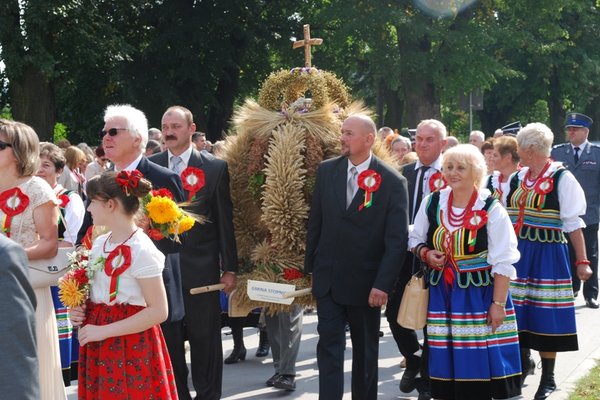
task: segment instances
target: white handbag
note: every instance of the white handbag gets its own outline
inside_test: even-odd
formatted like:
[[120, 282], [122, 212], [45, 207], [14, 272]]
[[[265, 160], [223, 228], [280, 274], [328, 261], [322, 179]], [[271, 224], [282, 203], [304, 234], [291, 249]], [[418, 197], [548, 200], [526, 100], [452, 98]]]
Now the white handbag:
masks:
[[59, 247], [55, 257], [48, 259], [29, 260], [29, 280], [33, 288], [43, 288], [57, 285], [59, 279], [68, 271], [68, 254], [75, 252], [76, 250], [74, 246], [70, 247]]

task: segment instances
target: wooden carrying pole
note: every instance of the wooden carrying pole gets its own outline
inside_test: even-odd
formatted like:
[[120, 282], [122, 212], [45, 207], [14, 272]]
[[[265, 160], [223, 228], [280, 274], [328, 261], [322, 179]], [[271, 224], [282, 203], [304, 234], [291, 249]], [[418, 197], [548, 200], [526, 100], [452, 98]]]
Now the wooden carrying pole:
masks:
[[298, 297], [300, 296], [309, 295], [312, 293], [312, 289], [310, 288], [305, 288], [307, 289], [302, 289], [290, 292], [285, 293], [281, 296], [284, 298]]
[[212, 292], [221, 290], [225, 288], [224, 284], [218, 283], [220, 284], [216, 284], [199, 287], [194, 288], [190, 289], [190, 294], [194, 295], [204, 293]]

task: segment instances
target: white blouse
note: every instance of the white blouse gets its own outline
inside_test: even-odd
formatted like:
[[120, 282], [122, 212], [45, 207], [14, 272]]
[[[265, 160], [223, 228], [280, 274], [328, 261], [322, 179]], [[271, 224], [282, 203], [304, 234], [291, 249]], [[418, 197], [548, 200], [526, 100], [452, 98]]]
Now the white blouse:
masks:
[[[487, 234], [488, 238], [488, 252], [487, 261], [492, 267], [492, 274], [499, 274], [514, 279], [516, 278], [516, 271], [513, 265], [520, 259], [520, 253], [517, 248], [518, 244], [514, 229], [506, 210], [499, 202], [495, 202], [488, 210]], [[426, 212], [426, 206], [429, 202], [431, 195], [429, 195], [423, 200], [415, 218], [414, 228], [409, 235], [409, 248], [413, 248], [420, 243], [426, 243], [429, 224]], [[452, 188], [441, 189], [439, 207], [443, 211], [444, 225], [452, 232], [457, 229], [448, 223], [447, 201]], [[478, 197], [472, 210], [480, 210], [485, 206], [485, 201], [490, 194], [489, 190], [480, 188]], [[453, 207], [454, 213], [460, 213], [465, 209]]]
[[[561, 175], [557, 189], [560, 208], [560, 218], [562, 222], [562, 231], [568, 233], [586, 226], [584, 221], [579, 217], [586, 214], [586, 203], [585, 194], [579, 183], [571, 172], [567, 170]], [[544, 174], [544, 177], [549, 176], [555, 172], [562, 164], [562, 162], [553, 162]], [[519, 180], [522, 181], [525, 177], [529, 168], [524, 166], [518, 173]]]
[[[80, 229], [83, 224], [85, 213], [85, 206], [82, 199], [76, 191], [71, 191], [68, 195], [69, 201], [65, 207], [64, 215], [65, 225], [64, 240], [73, 244], [75, 244], [77, 240], [77, 236]], [[64, 189], [60, 184], [54, 187], [54, 191], [57, 196]]]
[[[156, 247], [149, 237], [139, 228], [137, 231], [125, 244], [131, 247], [131, 266], [119, 276], [118, 292], [115, 303], [125, 303], [133, 305], [146, 306], [145, 300], [140, 286], [136, 279], [140, 279], [161, 276], [164, 267], [165, 257]], [[109, 304], [109, 296], [110, 278], [104, 271], [102, 266], [91, 281], [90, 299], [92, 302]], [[112, 243], [108, 241], [109, 233], [98, 237], [94, 242], [91, 252], [90, 260], [91, 264], [100, 257], [107, 258], [110, 252], [116, 248], [120, 243]]]

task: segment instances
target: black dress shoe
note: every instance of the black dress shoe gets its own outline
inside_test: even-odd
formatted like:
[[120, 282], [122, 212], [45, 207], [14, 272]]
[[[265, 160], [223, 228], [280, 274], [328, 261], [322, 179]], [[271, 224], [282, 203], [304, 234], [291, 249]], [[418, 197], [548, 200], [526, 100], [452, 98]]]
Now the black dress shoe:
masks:
[[597, 300], [592, 298], [588, 298], [587, 300], [586, 298], [586, 305], [588, 308], [597, 309], [600, 307], [600, 306]]
[[428, 392], [421, 392], [420, 394], [419, 392], [418, 400], [431, 400], [432, 398], [430, 393]]
[[275, 382], [277, 381], [280, 376], [279, 373], [275, 373], [274, 375], [265, 382], [267, 387], [273, 387]]
[[224, 363], [227, 364], [232, 364], [245, 360], [247, 351], [245, 347], [242, 348], [238, 347], [239, 348], [234, 348], [230, 355], [226, 358], [225, 357]]
[[400, 391], [404, 393], [408, 393], [412, 392], [415, 388], [415, 379], [420, 369], [418, 368], [407, 368], [402, 376], [399, 386]]
[[278, 379], [275, 381], [273, 386], [276, 388], [281, 389], [288, 391], [294, 391], [296, 388], [295, 380], [295, 376], [293, 375], [280, 375]]

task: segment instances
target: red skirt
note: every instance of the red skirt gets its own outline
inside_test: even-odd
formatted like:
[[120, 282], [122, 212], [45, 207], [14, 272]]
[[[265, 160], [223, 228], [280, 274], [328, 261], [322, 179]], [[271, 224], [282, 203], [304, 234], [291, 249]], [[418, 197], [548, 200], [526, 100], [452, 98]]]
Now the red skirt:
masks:
[[[97, 342], [91, 342], [80, 348], [78, 399], [98, 399], [159, 400], [178, 399], [170, 358], [159, 324], [142, 332], [111, 338]], [[86, 324], [105, 325], [125, 319], [141, 311], [145, 307], [126, 304], [107, 305], [91, 303], [87, 305]]]

